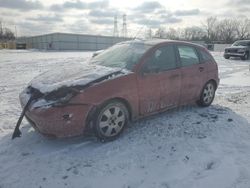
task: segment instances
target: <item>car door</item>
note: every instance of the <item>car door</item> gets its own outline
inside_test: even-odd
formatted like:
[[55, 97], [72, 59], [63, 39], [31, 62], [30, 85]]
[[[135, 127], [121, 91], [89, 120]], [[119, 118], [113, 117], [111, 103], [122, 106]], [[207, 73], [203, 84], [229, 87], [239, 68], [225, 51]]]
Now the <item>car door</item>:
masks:
[[151, 55], [147, 58], [143, 64], [140, 75], [138, 78], [138, 88], [139, 98], [140, 114], [144, 115], [156, 112], [163, 109], [170, 108], [177, 106], [179, 102], [181, 83], [181, 74], [179, 69], [177, 69], [176, 53], [173, 45], [168, 44], [155, 49]]
[[195, 47], [187, 45], [177, 45], [177, 51], [179, 55], [179, 59], [181, 66], [181, 86], [180, 103], [181, 105], [189, 103], [192, 101], [196, 100], [199, 98], [200, 92], [204, 78], [205, 68], [204, 64], [200, 64], [200, 62], [198, 54], [195, 48]]
[[204, 49], [197, 49], [198, 53], [199, 51], [200, 61], [200, 66], [204, 67], [204, 69], [202, 77], [203, 78], [202, 82], [202, 86], [203, 86], [211, 79], [218, 80], [218, 69], [217, 65], [214, 60], [211, 54]]

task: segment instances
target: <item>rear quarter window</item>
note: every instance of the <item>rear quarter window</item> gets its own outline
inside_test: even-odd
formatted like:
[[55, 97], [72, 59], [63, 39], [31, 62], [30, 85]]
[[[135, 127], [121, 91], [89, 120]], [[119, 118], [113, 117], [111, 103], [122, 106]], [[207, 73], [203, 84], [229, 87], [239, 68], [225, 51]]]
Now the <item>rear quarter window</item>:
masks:
[[196, 64], [199, 64], [199, 57], [196, 51], [196, 49], [190, 46], [179, 45], [178, 47], [177, 45], [178, 49], [178, 50], [182, 66], [184, 67], [189, 66]]
[[209, 62], [213, 62], [213, 59], [211, 55], [203, 50], [198, 49], [198, 50], [200, 54], [201, 61], [202, 63]]

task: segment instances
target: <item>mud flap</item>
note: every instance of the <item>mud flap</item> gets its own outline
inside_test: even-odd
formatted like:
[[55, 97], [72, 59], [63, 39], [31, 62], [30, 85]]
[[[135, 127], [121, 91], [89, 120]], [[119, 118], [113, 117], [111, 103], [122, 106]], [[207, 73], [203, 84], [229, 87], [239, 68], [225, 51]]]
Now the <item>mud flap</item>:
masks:
[[19, 128], [20, 128], [21, 123], [25, 114], [25, 113], [27, 110], [32, 101], [33, 101], [34, 97], [31, 97], [28, 101], [24, 108], [23, 109], [21, 114], [19, 118], [15, 127], [15, 129], [12, 136], [12, 139], [15, 139], [17, 137], [21, 137], [21, 133], [22, 134]]

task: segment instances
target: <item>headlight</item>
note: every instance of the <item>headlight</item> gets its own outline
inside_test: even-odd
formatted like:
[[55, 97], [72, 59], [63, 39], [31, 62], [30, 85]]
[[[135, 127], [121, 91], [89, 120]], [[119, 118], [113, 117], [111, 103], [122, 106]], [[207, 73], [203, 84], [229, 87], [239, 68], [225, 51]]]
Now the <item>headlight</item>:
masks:
[[60, 103], [64, 104], [70, 101], [69, 100], [74, 97], [78, 92], [79, 94], [79, 91], [73, 88], [63, 87], [57, 90], [47, 94], [47, 95], [44, 96], [44, 99], [48, 101], [55, 101], [55, 103]]

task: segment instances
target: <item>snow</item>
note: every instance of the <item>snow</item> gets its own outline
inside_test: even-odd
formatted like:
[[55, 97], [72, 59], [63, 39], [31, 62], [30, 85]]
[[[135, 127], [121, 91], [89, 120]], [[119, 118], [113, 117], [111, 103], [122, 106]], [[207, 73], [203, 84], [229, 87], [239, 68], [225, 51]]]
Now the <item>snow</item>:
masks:
[[120, 70], [119, 68], [112, 68], [96, 65], [92, 65], [87, 62], [82, 62], [84, 63], [70, 63], [70, 65], [48, 71], [36, 77], [28, 84], [34, 88], [41, 90], [39, 91], [43, 93], [48, 93], [55, 90], [59, 89], [60, 87], [67, 86], [85, 85], [92, 81]]
[[27, 85], [32, 78], [49, 70], [56, 70], [60, 67], [68, 67], [72, 62], [81, 64], [93, 54], [89, 52], [53, 52], [0, 50], [0, 119], [0, 188], [30, 187], [76, 187], [93, 188], [97, 187], [136, 188], [158, 187], [167, 188], [181, 188], [185, 187], [192, 188], [250, 188], [250, 75], [249, 69], [250, 61], [242, 61], [238, 59], [225, 60], [220, 52], [214, 52], [213, 55], [218, 63], [221, 81], [213, 105], [207, 108], [200, 108], [196, 106], [186, 106], [132, 123], [125, 131], [118, 140], [104, 144], [91, 137], [67, 139], [49, 139], [34, 131], [27, 122], [23, 121], [21, 130], [23, 134], [21, 138], [11, 140], [13, 129], [21, 112], [18, 95]]

